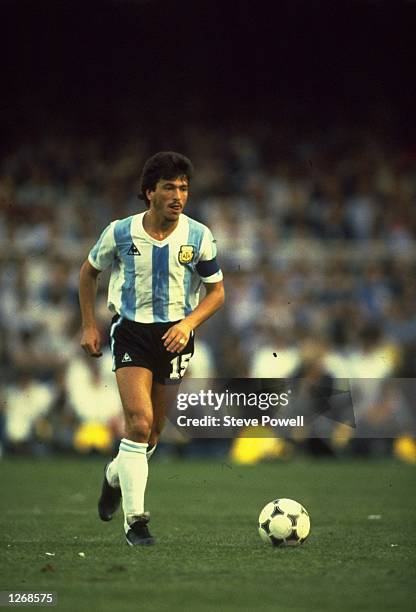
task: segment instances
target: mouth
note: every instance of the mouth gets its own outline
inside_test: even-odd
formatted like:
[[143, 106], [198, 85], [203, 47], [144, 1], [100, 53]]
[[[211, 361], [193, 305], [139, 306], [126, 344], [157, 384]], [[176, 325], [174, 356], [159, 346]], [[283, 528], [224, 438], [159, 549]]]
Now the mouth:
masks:
[[182, 208], [183, 207], [179, 204], [171, 204], [167, 207], [171, 210], [178, 213], [181, 212]]

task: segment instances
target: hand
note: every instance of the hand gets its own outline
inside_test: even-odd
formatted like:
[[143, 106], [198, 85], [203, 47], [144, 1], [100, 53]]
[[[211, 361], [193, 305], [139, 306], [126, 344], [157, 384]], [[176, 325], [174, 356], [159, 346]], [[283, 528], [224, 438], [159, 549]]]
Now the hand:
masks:
[[100, 349], [101, 345], [99, 330], [95, 327], [88, 327], [83, 330], [81, 341], [80, 343], [87, 355], [98, 358], [102, 356], [102, 353]]
[[168, 330], [162, 337], [163, 342], [164, 340], [164, 345], [168, 352], [175, 353], [179, 353], [183, 351], [189, 340], [190, 335], [192, 331], [192, 327], [184, 320], [182, 320], [168, 329]]

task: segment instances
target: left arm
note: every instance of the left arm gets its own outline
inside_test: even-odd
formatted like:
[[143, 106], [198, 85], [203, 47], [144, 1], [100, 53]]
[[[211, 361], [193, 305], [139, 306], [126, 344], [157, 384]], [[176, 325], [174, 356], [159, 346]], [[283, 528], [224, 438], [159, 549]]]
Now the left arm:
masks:
[[166, 332], [162, 338], [164, 345], [169, 352], [176, 353], [182, 352], [188, 342], [191, 332], [214, 314], [223, 305], [225, 297], [223, 281], [212, 283], [204, 283], [206, 294], [194, 311], [181, 321], [174, 325]]

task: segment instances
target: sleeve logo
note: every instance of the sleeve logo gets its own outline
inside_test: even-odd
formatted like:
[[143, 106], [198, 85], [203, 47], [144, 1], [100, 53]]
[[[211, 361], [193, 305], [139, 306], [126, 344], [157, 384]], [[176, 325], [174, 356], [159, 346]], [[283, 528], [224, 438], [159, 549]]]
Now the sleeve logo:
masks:
[[178, 259], [181, 264], [187, 264], [192, 262], [194, 258], [195, 252], [195, 247], [192, 245], [182, 245], [180, 248], [178, 255]]

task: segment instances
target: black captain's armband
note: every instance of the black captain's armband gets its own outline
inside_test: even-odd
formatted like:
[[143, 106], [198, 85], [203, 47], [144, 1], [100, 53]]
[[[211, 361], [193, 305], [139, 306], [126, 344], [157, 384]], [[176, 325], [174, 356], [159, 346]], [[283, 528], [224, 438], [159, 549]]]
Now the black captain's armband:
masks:
[[203, 278], [208, 277], [216, 273], [220, 270], [219, 265], [216, 258], [211, 259], [213, 260], [205, 261], [201, 261], [196, 265], [196, 269], [199, 275]]

